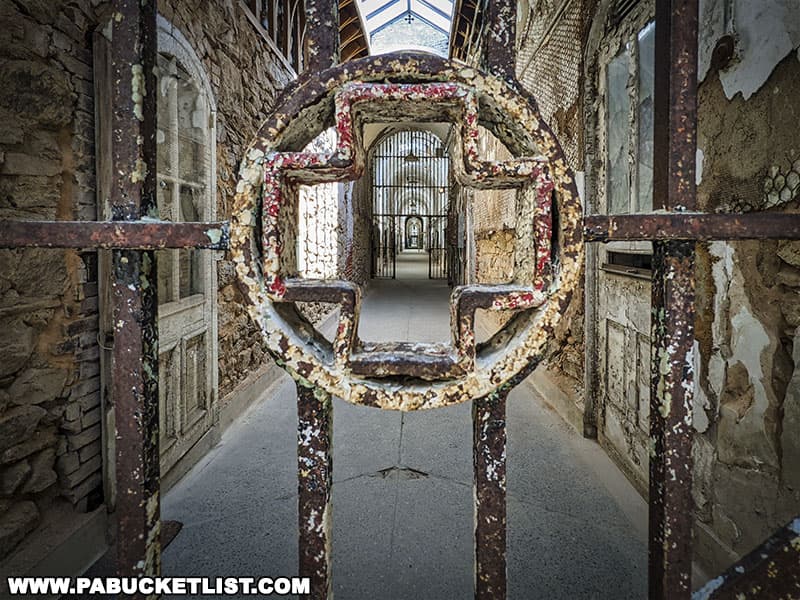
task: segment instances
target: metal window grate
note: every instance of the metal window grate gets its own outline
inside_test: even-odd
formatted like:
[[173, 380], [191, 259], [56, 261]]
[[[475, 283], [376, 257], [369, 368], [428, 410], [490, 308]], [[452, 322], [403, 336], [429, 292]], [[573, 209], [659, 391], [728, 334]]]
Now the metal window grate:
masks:
[[636, 7], [640, 0], [618, 0], [615, 4], [610, 12], [609, 26], [612, 28], [617, 27], [632, 10]]

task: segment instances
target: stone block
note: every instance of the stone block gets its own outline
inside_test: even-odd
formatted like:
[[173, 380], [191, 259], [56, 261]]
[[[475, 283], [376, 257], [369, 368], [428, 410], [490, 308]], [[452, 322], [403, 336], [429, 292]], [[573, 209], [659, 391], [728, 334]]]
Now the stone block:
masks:
[[43, 428], [40, 426], [32, 435], [28, 437], [21, 443], [6, 449], [0, 456], [0, 464], [8, 464], [15, 462], [31, 455], [47, 447], [55, 447], [60, 439], [57, 435], [55, 427], [47, 427]]
[[80, 466], [80, 461], [78, 452], [70, 452], [59, 456], [56, 462], [56, 470], [59, 476], [64, 477], [78, 470]]
[[64, 416], [64, 421], [74, 421], [80, 419], [81, 415], [81, 410], [80, 406], [76, 401], [67, 405], [65, 409]]
[[8, 555], [21, 540], [30, 532], [35, 528], [39, 520], [39, 512], [36, 506], [33, 502], [27, 501], [17, 503], [11, 506], [11, 508], [0, 517], [0, 559]]
[[800, 267], [800, 241], [796, 241], [782, 241], [778, 243], [778, 249], [777, 253], [778, 257], [786, 263], [794, 267]]
[[98, 391], [82, 397], [77, 400], [81, 407], [84, 412], [89, 411], [96, 407], [100, 407], [100, 394], [98, 389]]
[[82, 427], [80, 419], [77, 419], [73, 421], [69, 421], [65, 420], [60, 423], [60, 428], [64, 433], [76, 435], [80, 433], [84, 428]]
[[54, 176], [61, 174], [63, 168], [61, 162], [41, 157], [18, 152], [7, 152], [0, 172], [7, 175]]
[[24, 441], [32, 434], [40, 420], [45, 416], [46, 410], [36, 406], [13, 407], [0, 416], [0, 451], [3, 451]]
[[63, 481], [66, 487], [73, 488], [78, 486], [89, 477], [100, 470], [102, 464], [102, 460], [100, 456], [96, 456], [83, 464], [75, 471], [64, 476]]
[[62, 396], [67, 379], [68, 372], [62, 369], [50, 368], [32, 368], [26, 370], [14, 380], [9, 390], [13, 403], [19, 405], [33, 405], [51, 401]]
[[67, 125], [71, 119], [72, 93], [66, 73], [53, 66], [31, 61], [15, 60], [6, 62], [0, 74], [0, 106], [16, 113], [18, 117], [32, 123], [55, 129]]
[[30, 494], [42, 492], [55, 483], [58, 478], [54, 469], [55, 461], [55, 448], [48, 448], [39, 453], [30, 460], [31, 468], [31, 475], [21, 492]]
[[12, 496], [26, 479], [31, 472], [31, 467], [28, 461], [24, 460], [8, 466], [0, 470], [0, 495], [5, 496]]
[[100, 456], [102, 450], [101, 443], [100, 439], [85, 446], [79, 450], [78, 455], [79, 453], [80, 462], [83, 463], [88, 461], [96, 456]]
[[101, 418], [101, 411], [99, 406], [94, 409], [85, 413], [84, 414], [81, 419], [82, 427], [87, 428], [95, 424], [100, 422]]
[[91, 475], [76, 487], [65, 491], [63, 494], [71, 503], [76, 505], [82, 501], [87, 495], [102, 484], [102, 476], [98, 471], [98, 473]]
[[101, 425], [97, 424], [84, 431], [79, 434], [68, 437], [68, 446], [71, 451], [77, 450], [98, 439], [100, 439], [101, 433]]
[[82, 381], [73, 386], [70, 391], [70, 397], [81, 404], [85, 410], [84, 397], [94, 398], [96, 394], [99, 399], [100, 381], [99, 376], [91, 379]]
[[34, 349], [35, 337], [35, 329], [19, 319], [5, 320], [0, 325], [5, 334], [4, 342], [0, 346], [0, 379], [10, 376], [20, 370], [28, 361]]

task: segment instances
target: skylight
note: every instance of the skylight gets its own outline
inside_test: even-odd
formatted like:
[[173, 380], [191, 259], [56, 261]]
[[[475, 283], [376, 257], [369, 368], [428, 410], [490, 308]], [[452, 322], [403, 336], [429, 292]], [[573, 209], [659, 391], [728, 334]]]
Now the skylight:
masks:
[[358, 7], [368, 35], [372, 54], [378, 54], [407, 49], [432, 52], [443, 56], [447, 56], [454, 0], [358, 0]]

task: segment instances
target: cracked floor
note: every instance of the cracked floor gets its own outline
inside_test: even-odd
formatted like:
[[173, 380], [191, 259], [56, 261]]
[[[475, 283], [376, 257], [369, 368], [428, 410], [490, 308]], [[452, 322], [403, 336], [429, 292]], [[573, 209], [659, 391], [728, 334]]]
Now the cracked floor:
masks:
[[[471, 411], [469, 405], [405, 414], [354, 406], [334, 400], [333, 568], [335, 597], [343, 600], [461, 599], [472, 598], [472, 524]], [[646, 597], [646, 505], [598, 446], [570, 429], [525, 383], [510, 394], [508, 406], [508, 597], [514, 599], [625, 599]], [[165, 575], [246, 576], [296, 575], [295, 391], [289, 377], [282, 377], [224, 434], [221, 442], [163, 498], [163, 518], [182, 521], [184, 528], [164, 552]], [[403, 281], [373, 281], [365, 298], [360, 333], [366, 339], [434, 341], [448, 339], [448, 288], [443, 282]]]

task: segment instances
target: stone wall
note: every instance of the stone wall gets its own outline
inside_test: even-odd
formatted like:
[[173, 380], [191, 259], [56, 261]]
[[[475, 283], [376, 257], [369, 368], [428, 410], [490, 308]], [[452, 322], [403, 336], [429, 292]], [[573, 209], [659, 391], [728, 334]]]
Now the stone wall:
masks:
[[[192, 2], [188, 0], [160, 0], [159, 12], [184, 34], [202, 62], [209, 77], [217, 105], [217, 214], [219, 219], [229, 218], [238, 177], [238, 167], [244, 151], [273, 106], [278, 92], [294, 77], [290, 68], [248, 18], [239, 2]], [[223, 405], [231, 399], [231, 393], [247, 374], [269, 360], [260, 336], [243, 306], [243, 299], [234, 283], [235, 277], [232, 264], [226, 255], [218, 264], [219, 308], [219, 394]]]
[[[8, 555], [39, 523], [54, 504], [70, 504], [77, 512], [93, 508], [102, 501], [100, 400], [97, 261], [94, 253], [34, 250], [0, 250], [0, 328], [7, 336], [0, 348], [0, 559]], [[16, 2], [1, 0], [0, 5], [0, 165], [0, 218], [51, 219], [94, 219], [96, 215], [94, 165], [94, 114], [91, 47], [86, 46], [96, 20], [96, 2]]]
[[[9, 335], [0, 348], [0, 560], [14, 550], [56, 505], [70, 505], [79, 513], [103, 503], [100, 355], [106, 342], [99, 339], [98, 254], [53, 250], [0, 250], [0, 329]], [[109, 5], [98, 0], [0, 0], [0, 181], [0, 218], [94, 220], [98, 213], [95, 176], [95, 115], [92, 38]], [[238, 1], [197, 3], [188, 0], [163, 0], [158, 11], [187, 38], [206, 69], [217, 104], [217, 217], [228, 219], [243, 150], [270, 109], [277, 93], [294, 77], [289, 67], [251, 22]], [[218, 263], [220, 396], [224, 396], [266, 359], [264, 349], [235, 289], [232, 265], [224, 256]]]

